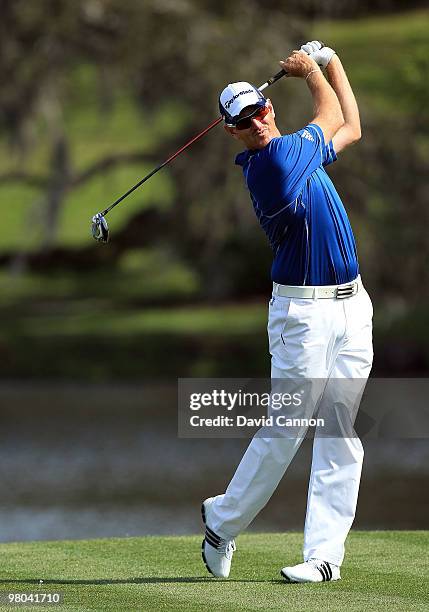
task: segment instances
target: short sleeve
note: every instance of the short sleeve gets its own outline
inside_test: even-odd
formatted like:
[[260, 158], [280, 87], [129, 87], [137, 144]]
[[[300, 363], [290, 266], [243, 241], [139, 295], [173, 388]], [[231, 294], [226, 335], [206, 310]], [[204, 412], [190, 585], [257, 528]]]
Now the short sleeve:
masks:
[[322, 165], [326, 166], [336, 161], [337, 157], [333, 144], [332, 140], [326, 144], [325, 143], [323, 132], [321, 128], [316, 124], [309, 124], [306, 129], [312, 128], [319, 136], [320, 141], [321, 145], [322, 159]]
[[315, 124], [309, 124], [304, 128], [292, 134], [273, 140], [268, 148], [270, 160], [273, 165], [273, 169], [279, 171], [282, 176], [283, 188], [283, 195], [289, 202], [294, 200], [301, 192], [307, 180], [317, 169], [322, 167], [326, 157], [325, 151], [326, 147], [322, 130]]
[[323, 154], [323, 166], [326, 166], [336, 161], [337, 160], [337, 156], [335, 151], [334, 148], [332, 140], [325, 146]]

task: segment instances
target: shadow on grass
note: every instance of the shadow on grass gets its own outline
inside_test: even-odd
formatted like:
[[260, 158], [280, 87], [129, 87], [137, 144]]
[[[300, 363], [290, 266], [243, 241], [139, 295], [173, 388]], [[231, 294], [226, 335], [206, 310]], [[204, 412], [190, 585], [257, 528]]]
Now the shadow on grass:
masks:
[[221, 582], [236, 583], [285, 583], [285, 580], [273, 579], [268, 580], [246, 579], [237, 580], [231, 579], [216, 579], [212, 577], [194, 576], [196, 577], [146, 577], [115, 579], [103, 579], [87, 580], [79, 579], [75, 580], [59, 579], [43, 579], [42, 584], [39, 579], [0, 579], [0, 584], [28, 584], [45, 585], [83, 585], [138, 584], [187, 583], [217, 583]]

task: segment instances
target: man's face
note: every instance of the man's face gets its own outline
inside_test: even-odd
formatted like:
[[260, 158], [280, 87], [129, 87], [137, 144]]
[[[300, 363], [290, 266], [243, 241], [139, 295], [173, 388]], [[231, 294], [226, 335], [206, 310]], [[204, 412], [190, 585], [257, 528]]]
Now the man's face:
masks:
[[[275, 115], [273, 107], [269, 99], [266, 105], [269, 110], [268, 114], [263, 117], [259, 117], [255, 116], [250, 119], [250, 126], [246, 129], [239, 129], [236, 127], [231, 127], [225, 126], [225, 130], [238, 140], [244, 143], [247, 149], [254, 150], [263, 148], [270, 142], [272, 138], [277, 137], [279, 133], [274, 121]], [[244, 108], [239, 114], [239, 118], [248, 117], [254, 111], [258, 109], [257, 105]]]

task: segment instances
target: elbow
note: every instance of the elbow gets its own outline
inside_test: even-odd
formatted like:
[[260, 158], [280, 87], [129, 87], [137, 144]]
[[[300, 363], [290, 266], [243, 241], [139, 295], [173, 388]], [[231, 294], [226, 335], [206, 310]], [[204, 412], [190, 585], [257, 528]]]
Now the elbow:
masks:
[[360, 126], [352, 126], [346, 123], [345, 122], [341, 130], [345, 144], [345, 146], [349, 146], [354, 144], [361, 139], [361, 131]]
[[359, 123], [358, 125], [354, 126], [353, 127], [350, 131], [351, 133], [351, 138], [353, 143], [354, 143], [360, 140], [362, 136], [361, 127]]
[[353, 144], [357, 142], [361, 139], [362, 135], [360, 126], [358, 126], [350, 130], [349, 134], [350, 140], [350, 144]]

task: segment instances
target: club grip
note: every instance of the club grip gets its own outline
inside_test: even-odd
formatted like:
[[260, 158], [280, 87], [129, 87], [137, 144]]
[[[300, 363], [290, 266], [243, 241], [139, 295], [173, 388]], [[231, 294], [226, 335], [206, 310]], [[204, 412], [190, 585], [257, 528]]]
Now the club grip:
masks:
[[[268, 79], [266, 83], [258, 89], [262, 90], [272, 85], [273, 84], [281, 78], [287, 75], [287, 72], [283, 69]], [[319, 41], [321, 44], [321, 48], [325, 47], [325, 42]]]
[[273, 76], [268, 79], [267, 82], [267, 86], [270, 86], [278, 80], [287, 74], [285, 70], [281, 69], [283, 70], [281, 70]]

